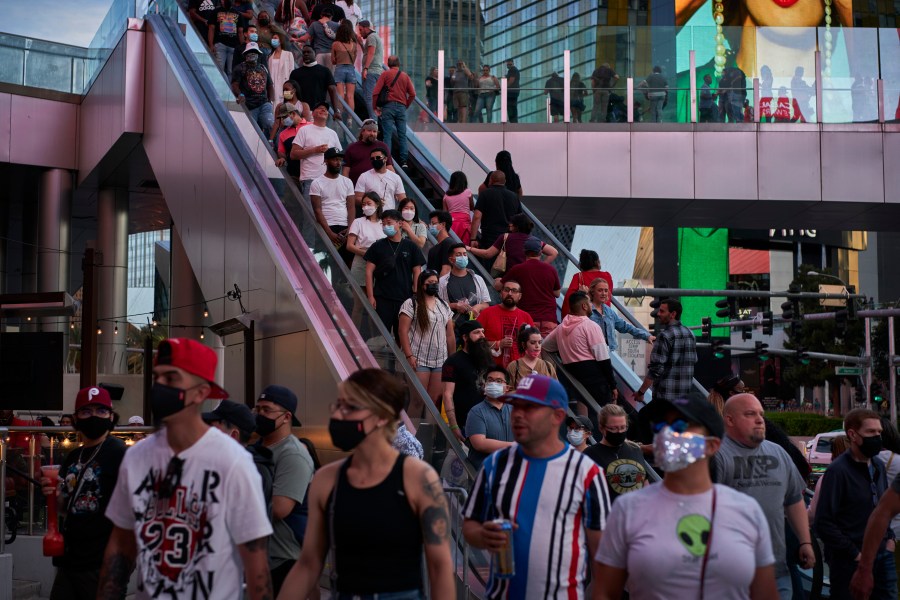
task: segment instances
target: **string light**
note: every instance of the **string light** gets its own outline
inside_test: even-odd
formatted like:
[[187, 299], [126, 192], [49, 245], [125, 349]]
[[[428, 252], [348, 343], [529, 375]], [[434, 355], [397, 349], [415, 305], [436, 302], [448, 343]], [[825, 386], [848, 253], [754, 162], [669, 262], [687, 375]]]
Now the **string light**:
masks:
[[208, 307], [205, 303], [204, 305], [203, 314], [204, 319], [209, 317], [209, 312]]
[[72, 322], [70, 324], [70, 329], [74, 330], [75, 326], [75, 324], [76, 323]]
[[32, 319], [32, 317], [31, 316], [27, 316], [27, 320], [29, 323]]
[[102, 331], [101, 327], [98, 326], [97, 330], [97, 334], [100, 335], [102, 335]]
[[114, 335], [118, 335], [119, 331], [118, 328], [118, 324], [116, 320], [114, 331]]

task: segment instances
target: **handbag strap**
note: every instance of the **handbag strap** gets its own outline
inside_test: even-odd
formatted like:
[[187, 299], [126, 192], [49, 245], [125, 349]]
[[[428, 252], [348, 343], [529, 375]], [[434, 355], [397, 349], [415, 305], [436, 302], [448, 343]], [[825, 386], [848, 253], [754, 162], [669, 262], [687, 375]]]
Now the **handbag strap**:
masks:
[[505, 252], [505, 248], [507, 240], [509, 234], [507, 233], [503, 235], [505, 236], [504, 237], [501, 249], [500, 251], [503, 252]]

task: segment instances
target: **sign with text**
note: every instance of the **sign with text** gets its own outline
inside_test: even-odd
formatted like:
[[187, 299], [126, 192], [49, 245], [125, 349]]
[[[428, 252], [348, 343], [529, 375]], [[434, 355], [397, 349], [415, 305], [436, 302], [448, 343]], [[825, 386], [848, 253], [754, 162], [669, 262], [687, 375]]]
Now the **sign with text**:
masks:
[[863, 367], [856, 367], [836, 366], [835, 369], [835, 374], [839, 376], [861, 376], [863, 372]]
[[619, 334], [619, 346], [618, 351], [621, 357], [634, 372], [638, 376], [642, 378], [645, 377], [650, 346], [648, 342]]

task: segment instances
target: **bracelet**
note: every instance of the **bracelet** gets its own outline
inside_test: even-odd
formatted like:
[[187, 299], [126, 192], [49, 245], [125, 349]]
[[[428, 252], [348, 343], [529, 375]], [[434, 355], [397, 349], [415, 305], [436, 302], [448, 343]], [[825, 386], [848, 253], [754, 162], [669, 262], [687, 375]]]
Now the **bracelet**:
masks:
[[446, 407], [444, 412], [448, 414], [451, 413], [455, 413], [455, 408], [452, 408], [446, 409]]
[[812, 543], [810, 542], [803, 542], [799, 544], [799, 546], [808, 545], [812, 546]]
[[406, 354], [405, 356], [408, 358], [412, 358], [414, 356], [411, 354]]
[[451, 431], [458, 430], [461, 428], [457, 425], [451, 425], [449, 428]]

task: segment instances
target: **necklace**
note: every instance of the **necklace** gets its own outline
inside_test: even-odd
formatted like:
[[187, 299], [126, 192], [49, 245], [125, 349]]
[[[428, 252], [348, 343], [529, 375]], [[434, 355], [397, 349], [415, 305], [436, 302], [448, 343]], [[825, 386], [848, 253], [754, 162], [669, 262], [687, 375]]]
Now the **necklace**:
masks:
[[79, 470], [84, 466], [88, 464], [94, 460], [105, 443], [107, 439], [104, 439], [96, 448], [93, 453], [88, 459], [87, 461], [82, 461], [86, 448], [82, 447], [79, 453], [79, 457], [78, 459], [77, 466]]

